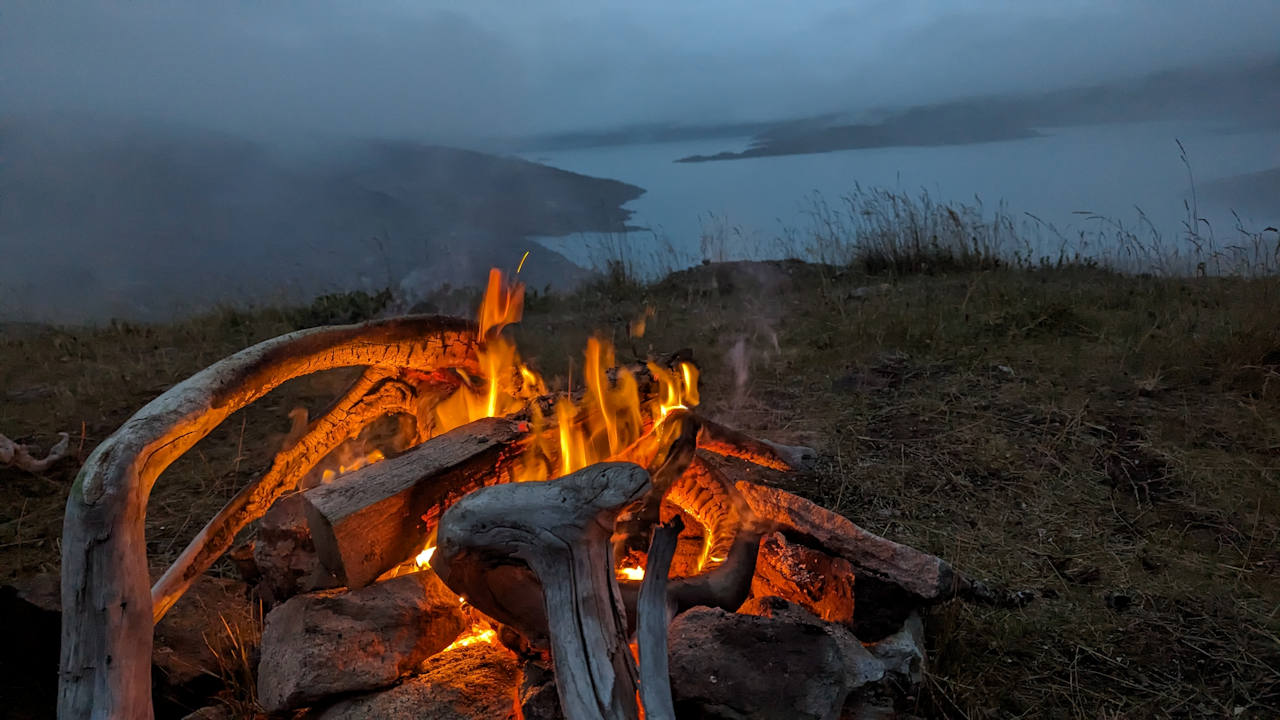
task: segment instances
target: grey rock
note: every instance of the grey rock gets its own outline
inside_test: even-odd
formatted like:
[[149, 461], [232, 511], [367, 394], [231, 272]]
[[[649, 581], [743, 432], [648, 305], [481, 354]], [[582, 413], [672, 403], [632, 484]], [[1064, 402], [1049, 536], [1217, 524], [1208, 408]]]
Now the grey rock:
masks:
[[435, 655], [424, 664], [422, 673], [407, 679], [398, 686], [362, 697], [341, 701], [320, 714], [318, 720], [503, 720], [516, 717], [518, 670], [516, 660], [511, 652], [496, 643], [478, 643]]
[[308, 705], [334, 694], [366, 691], [389, 685], [414, 671], [426, 659], [452, 643], [467, 625], [456, 596], [430, 570], [403, 576], [353, 591], [329, 590], [294, 597], [268, 613], [262, 639], [258, 687], [260, 704], [270, 713]]
[[852, 690], [883, 678], [883, 665], [866, 651], [848, 630], [837, 624], [825, 622], [800, 607], [774, 597], [771, 615], [748, 615], [698, 607], [679, 615], [670, 626], [669, 637], [672, 689], [678, 715], [720, 719], [836, 720]]
[[341, 584], [320, 562], [305, 517], [302, 494], [293, 494], [277, 500], [259, 521], [257, 536], [252, 547], [253, 562], [256, 567], [259, 594], [268, 608], [301, 593], [337, 587]]

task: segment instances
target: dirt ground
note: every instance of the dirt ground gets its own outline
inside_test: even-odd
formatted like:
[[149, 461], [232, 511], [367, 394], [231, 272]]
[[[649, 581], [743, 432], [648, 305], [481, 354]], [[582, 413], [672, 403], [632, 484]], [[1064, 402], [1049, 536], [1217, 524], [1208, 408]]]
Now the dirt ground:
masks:
[[[525, 356], [548, 376], [571, 376], [589, 333], [614, 339], [621, 360], [689, 347], [702, 368], [702, 403], [708, 414], [764, 437], [818, 448], [824, 456], [816, 472], [792, 479], [793, 490], [843, 513], [869, 530], [940, 555], [971, 575], [1037, 596], [1023, 608], [999, 609], [954, 602], [936, 607], [926, 621], [931, 657], [917, 715], [960, 718], [1280, 717], [1280, 311], [1280, 280], [1134, 278], [1091, 269], [1005, 270], [887, 279], [795, 262], [705, 265], [644, 286], [618, 275], [569, 296], [530, 296], [525, 321], [513, 332]], [[322, 300], [309, 308], [226, 311], [164, 326], [115, 325], [98, 329], [0, 326], [0, 433], [44, 448], [69, 431], [76, 456], [41, 476], [0, 468], [0, 582], [57, 570], [63, 507], [80, 459], [142, 405], [193, 372], [242, 347], [300, 326], [357, 320], [387, 310], [384, 299], [359, 297]], [[289, 428], [290, 409], [317, 408], [341, 389], [346, 376], [335, 373], [287, 385], [230, 419], [160, 477], [147, 511], [148, 549], [160, 569], [241, 485], [264, 470]], [[441, 296], [432, 309], [468, 312], [474, 297]], [[629, 332], [650, 307], [642, 338]]]

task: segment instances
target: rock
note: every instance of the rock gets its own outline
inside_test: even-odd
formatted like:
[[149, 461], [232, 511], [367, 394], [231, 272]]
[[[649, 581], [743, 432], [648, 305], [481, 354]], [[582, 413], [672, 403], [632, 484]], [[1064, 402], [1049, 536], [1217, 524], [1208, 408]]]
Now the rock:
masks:
[[519, 673], [514, 655], [497, 643], [478, 643], [434, 655], [424, 664], [422, 673], [407, 679], [398, 686], [361, 697], [342, 701], [321, 713], [318, 720], [418, 720], [422, 718], [457, 720], [502, 720], [517, 717], [517, 687]]
[[669, 630], [670, 662], [673, 695], [678, 716], [723, 719], [835, 720], [852, 690], [883, 678], [884, 668], [844, 627], [818, 619], [800, 607], [776, 598], [770, 600], [774, 616], [729, 613], [719, 609], [695, 608], [676, 617]]
[[763, 538], [760, 544], [751, 590], [753, 597], [777, 596], [798, 604], [825, 621], [849, 624], [853, 623], [855, 603], [854, 589], [855, 577], [850, 563], [796, 543], [789, 543], [781, 533], [776, 532]]
[[182, 720], [235, 720], [234, 714], [230, 708], [224, 705], [213, 705], [201, 708], [183, 717]]
[[563, 720], [564, 716], [561, 707], [553, 670], [534, 661], [526, 661], [522, 666], [521, 678], [518, 696], [522, 720]]
[[299, 493], [287, 496], [275, 502], [259, 521], [257, 537], [252, 546], [253, 559], [258, 576], [258, 593], [269, 608], [301, 593], [337, 587], [341, 584], [334, 575], [324, 568], [319, 559], [305, 518], [303, 496]]
[[430, 570], [405, 575], [353, 591], [327, 590], [294, 597], [268, 613], [263, 633], [258, 687], [260, 703], [269, 713], [294, 708], [340, 693], [361, 692], [387, 686], [416, 669], [425, 660], [450, 644], [467, 626], [457, 597]]
[[[224, 648], [228, 629], [251, 636], [257, 634], [247, 598], [247, 585], [233, 580], [202, 575], [155, 627], [153, 650], [153, 692], [157, 708], [163, 712], [200, 704], [222, 688], [221, 668], [214, 648]], [[0, 697], [21, 699], [5, 708], [22, 716], [48, 716], [54, 715], [61, 626], [60, 577], [52, 573], [19, 580], [0, 589], [0, 616], [4, 617], [10, 630], [0, 656]]]
[[918, 613], [912, 611], [900, 631], [866, 646], [869, 652], [883, 663], [887, 675], [895, 675], [909, 687], [919, 685], [923, 677], [923, 668], [925, 661], [923, 623]]
[[899, 587], [924, 600], [939, 600], [952, 597], [960, 590], [960, 578], [948, 563], [935, 556], [878, 536], [863, 529], [844, 517], [800, 497], [772, 487], [741, 481], [735, 484], [757, 517], [779, 524], [786, 531], [810, 539], [823, 551], [846, 560], [851, 564], [860, 581], [866, 573]]
[[15, 717], [53, 717], [55, 713], [59, 658], [61, 611], [59, 576], [51, 573], [16, 580], [0, 588], [0, 617], [4, 618], [6, 626], [5, 642], [0, 647], [0, 698], [5, 698], [0, 715], [10, 713]]

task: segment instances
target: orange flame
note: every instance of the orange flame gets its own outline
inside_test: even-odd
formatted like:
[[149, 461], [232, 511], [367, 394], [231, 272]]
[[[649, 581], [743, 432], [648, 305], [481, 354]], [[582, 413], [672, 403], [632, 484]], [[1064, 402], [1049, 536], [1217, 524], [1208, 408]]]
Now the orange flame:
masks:
[[329, 483], [337, 477], [385, 459], [385, 455], [379, 450], [374, 450], [365, 456], [358, 458], [349, 465], [343, 464], [336, 469], [327, 469], [322, 474], [321, 483]]
[[643, 580], [645, 575], [645, 569], [641, 567], [625, 567], [617, 569], [617, 578], [622, 579], [636, 581]]
[[439, 652], [444, 652], [480, 643], [492, 643], [496, 641], [496, 631], [482, 624], [477, 623], [470, 628], [467, 632], [460, 636], [451, 644]]
[[[646, 429], [642, 409], [647, 409], [653, 422], [659, 422], [675, 409], [698, 404], [697, 369], [686, 361], [673, 370], [650, 363], [649, 368], [658, 383], [657, 399], [647, 408], [642, 408], [637, 381], [633, 373], [620, 368], [611, 379], [609, 373], [616, 364], [614, 347], [607, 341], [593, 338], [587, 342], [583, 374], [584, 394], [577, 403], [564, 396], [554, 404], [555, 433], [547, 434], [547, 420], [536, 406], [531, 409], [533, 440], [514, 474], [517, 481], [543, 480], [568, 474], [596, 462], [606, 460], [639, 438]], [[480, 342], [476, 354], [483, 378], [468, 378], [458, 391], [435, 408], [437, 433], [480, 419], [511, 413], [523, 408], [529, 399], [546, 394], [546, 384], [541, 376], [522, 362], [515, 344], [501, 334], [503, 328], [522, 319], [525, 285], [515, 281], [507, 281], [496, 267], [490, 273], [479, 313]]]

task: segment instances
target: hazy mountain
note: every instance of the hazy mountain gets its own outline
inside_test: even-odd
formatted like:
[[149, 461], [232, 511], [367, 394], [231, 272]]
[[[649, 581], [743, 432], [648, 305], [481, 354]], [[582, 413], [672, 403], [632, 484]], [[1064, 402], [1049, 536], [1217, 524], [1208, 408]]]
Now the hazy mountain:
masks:
[[683, 163], [890, 146], [930, 146], [994, 141], [1033, 136], [1039, 128], [1170, 119], [1191, 119], [1221, 122], [1225, 128], [1274, 127], [1280, 114], [1280, 60], [1259, 64], [1161, 72], [1138, 80], [1041, 93], [979, 97], [901, 110], [879, 110], [862, 114], [857, 123], [818, 122], [779, 124], [754, 134], [755, 140], [748, 150], [680, 158]]
[[[304, 298], [319, 291], [394, 284], [412, 271], [420, 284], [446, 280], [457, 284], [480, 278], [491, 264], [512, 265], [527, 245], [524, 236], [623, 231], [630, 213], [620, 207], [644, 191], [624, 183], [587, 177], [512, 158], [397, 141], [311, 141], [284, 148], [266, 146], [230, 135], [168, 125], [92, 122], [84, 118], [9, 118], [0, 129], [0, 241], [11, 261], [0, 263], [0, 315], [45, 318], [165, 315], [177, 306], [197, 306], [214, 300]], [[571, 284], [583, 273], [550, 251], [540, 251], [526, 269], [532, 284]]]

